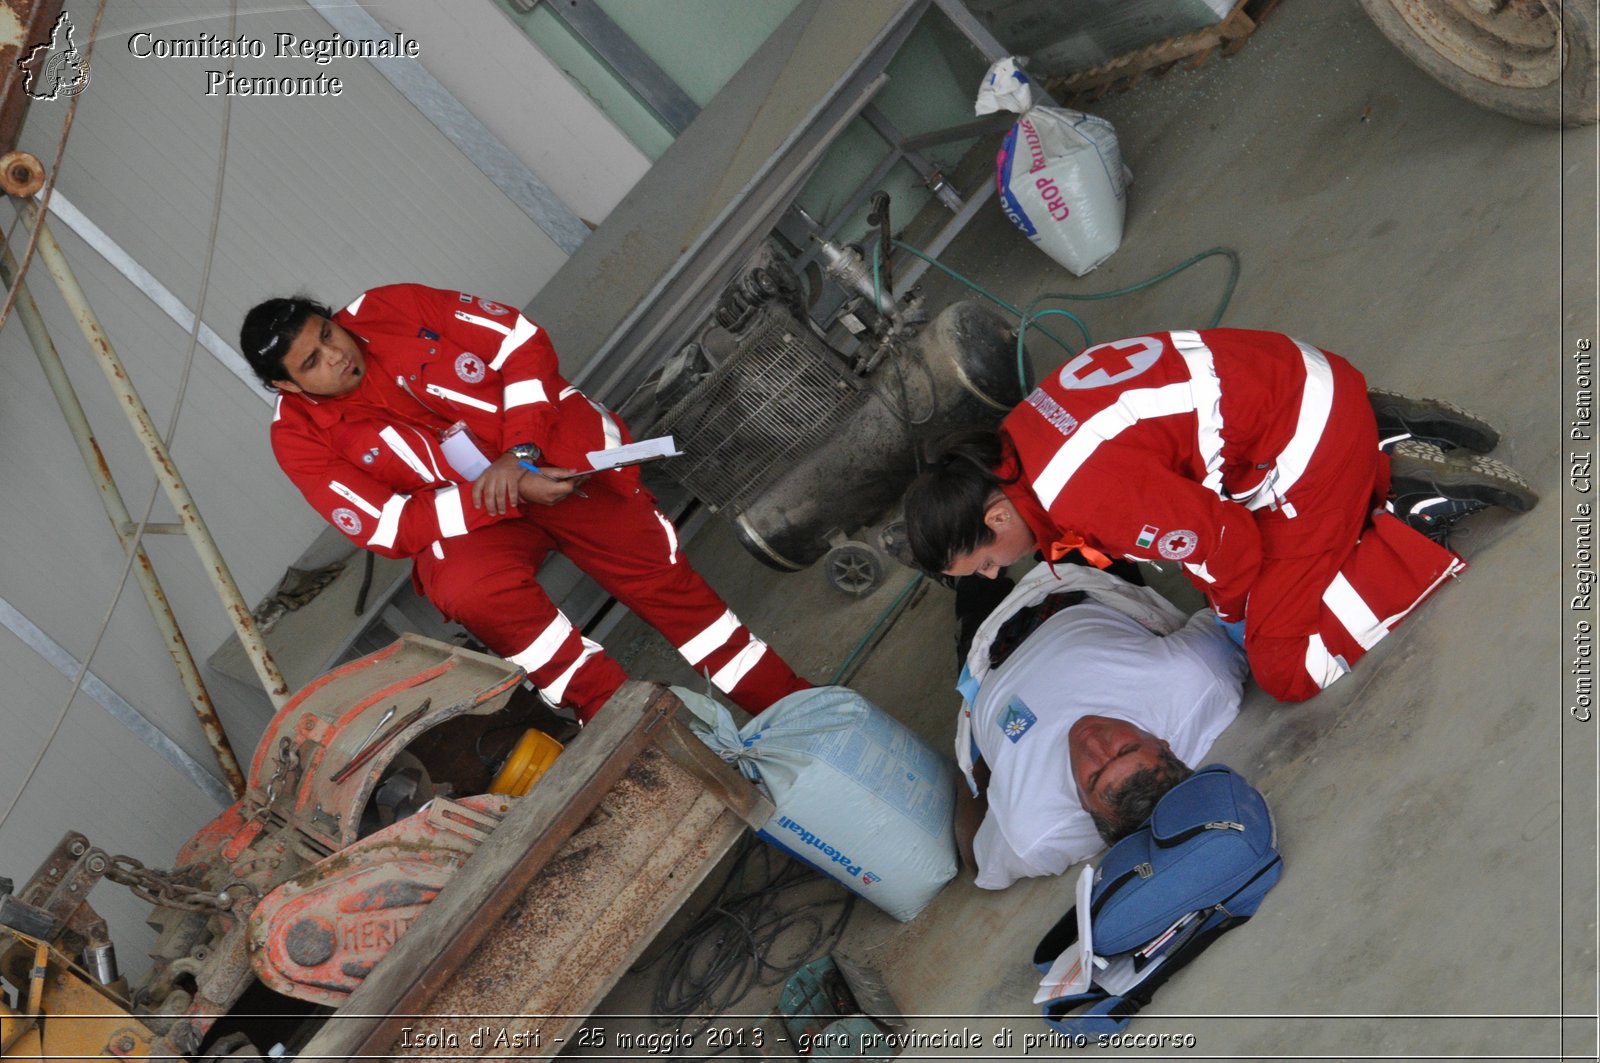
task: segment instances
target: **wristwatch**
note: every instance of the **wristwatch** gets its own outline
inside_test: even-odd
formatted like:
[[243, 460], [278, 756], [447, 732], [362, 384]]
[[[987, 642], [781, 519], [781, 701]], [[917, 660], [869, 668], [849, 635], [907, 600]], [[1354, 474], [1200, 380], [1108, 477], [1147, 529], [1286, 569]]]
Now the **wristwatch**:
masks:
[[513, 455], [520, 461], [536, 465], [542, 458], [542, 452], [537, 445], [530, 443], [520, 443], [507, 448], [506, 453]]

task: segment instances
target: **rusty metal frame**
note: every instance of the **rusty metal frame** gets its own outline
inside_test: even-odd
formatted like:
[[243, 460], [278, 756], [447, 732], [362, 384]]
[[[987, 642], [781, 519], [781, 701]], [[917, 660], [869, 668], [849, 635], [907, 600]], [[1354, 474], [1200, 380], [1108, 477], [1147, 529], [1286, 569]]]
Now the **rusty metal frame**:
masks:
[[[43, 320], [8, 247], [0, 261], [0, 277], [17, 292], [14, 304], [124, 551], [131, 555], [130, 565], [231, 793], [236, 797], [244, 792], [244, 778], [195, 661], [149, 559], [135, 533], [136, 529]], [[44, 224], [43, 213], [31, 199], [15, 199], [21, 217], [37, 230], [37, 248], [118, 397], [182, 521], [181, 530], [190, 537], [275, 707], [287, 702], [288, 689], [257, 630], [249, 610], [149, 416], [93, 312], [60, 247]], [[27, 73], [21, 64], [24, 50], [51, 39], [65, 0], [0, 0], [16, 27], [11, 36], [0, 37], [0, 152], [12, 152], [28, 112]]]
[[[153, 421], [37, 204], [28, 198], [15, 200], [25, 224], [36, 231], [38, 256], [63, 297], [127, 417], [187, 535], [195, 549], [274, 708], [287, 704], [289, 691], [236, 583]], [[17, 286], [17, 310], [120, 541], [133, 555], [133, 569], [206, 737], [235, 797], [244, 793], [243, 776], [192, 655], [147, 556], [135, 536], [133, 522], [30, 292], [16, 275], [17, 263], [7, 251], [0, 276]]]

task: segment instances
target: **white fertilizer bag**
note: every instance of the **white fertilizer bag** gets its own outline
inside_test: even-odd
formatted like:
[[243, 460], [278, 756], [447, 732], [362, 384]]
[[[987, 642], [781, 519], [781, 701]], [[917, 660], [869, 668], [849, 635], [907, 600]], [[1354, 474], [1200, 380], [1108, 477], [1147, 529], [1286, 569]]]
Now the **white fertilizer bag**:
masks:
[[727, 710], [713, 699], [685, 688], [673, 687], [695, 718], [686, 722], [707, 745], [763, 788], [777, 808], [759, 836], [832, 878], [902, 922], [914, 918], [958, 871], [958, 859], [953, 836], [954, 774], [947, 758], [861, 695], [845, 687], [814, 688], [788, 695], [738, 730]]
[[1114, 127], [1104, 119], [1071, 110], [1032, 105], [1031, 83], [1012, 57], [993, 64], [980, 87], [975, 108], [979, 116], [1006, 109], [1020, 116], [1003, 143], [997, 158], [997, 184], [1002, 206], [1010, 220], [1040, 248], [1075, 275], [1085, 275], [1106, 260], [1120, 245], [1124, 224], [1126, 176]]

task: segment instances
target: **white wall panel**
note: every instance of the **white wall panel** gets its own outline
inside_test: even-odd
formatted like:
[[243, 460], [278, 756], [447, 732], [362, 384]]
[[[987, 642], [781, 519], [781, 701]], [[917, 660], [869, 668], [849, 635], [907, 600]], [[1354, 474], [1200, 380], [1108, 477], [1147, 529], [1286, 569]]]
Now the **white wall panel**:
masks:
[[[204, 321], [232, 343], [245, 310], [263, 297], [304, 289], [336, 304], [375, 284], [409, 279], [464, 288], [522, 306], [565, 259], [546, 236], [363, 60], [338, 59], [327, 66], [271, 58], [236, 62], [245, 76], [338, 76], [346, 86], [339, 98], [235, 98], [222, 217]], [[165, 38], [227, 33], [224, 4], [167, 0], [119, 0], [109, 6], [59, 177], [61, 192], [181, 299], [194, 305], [206, 251], [224, 100], [205, 96], [205, 69], [226, 66], [219, 60], [135, 58], [126, 48], [131, 33], [148, 28]], [[87, 654], [123, 566], [123, 557], [18, 321], [0, 331], [0, 538], [9, 548], [0, 573], [0, 594], [75, 656]], [[107, 847], [164, 867], [189, 833], [217, 811], [202, 795], [93, 703], [81, 698], [13, 816], [0, 829], [1, 873], [22, 881], [63, 831], [75, 827]], [[262, 598], [324, 525], [276, 469], [267, 444], [271, 405], [202, 350], [195, 358], [173, 456], [249, 602]], [[169, 424], [188, 338], [181, 329], [62, 224], [53, 227], [159, 427]], [[212, 759], [137, 588], [130, 582], [92, 665], [95, 672], [199, 760]], [[112, 468], [137, 518], [154, 480], [150, 466], [53, 286], [36, 262], [29, 277]], [[1, 708], [9, 727], [0, 749], [0, 807], [9, 800], [71, 686], [16, 638], [0, 630]], [[203, 659], [233, 631], [194, 551], [182, 537], [156, 536], [145, 543], [197, 658]], [[268, 41], [279, 31], [324, 38], [332, 31], [309, 7], [246, 2], [238, 32]], [[66, 111], [66, 101], [35, 102], [20, 145], [51, 163]], [[142, 910], [106, 886], [94, 896], [121, 941], [143, 940]], [[234, 733], [239, 759], [247, 763], [258, 733]], [[152, 519], [175, 519], [163, 497]], [[87, 40], [87, 12], [77, 42]]]

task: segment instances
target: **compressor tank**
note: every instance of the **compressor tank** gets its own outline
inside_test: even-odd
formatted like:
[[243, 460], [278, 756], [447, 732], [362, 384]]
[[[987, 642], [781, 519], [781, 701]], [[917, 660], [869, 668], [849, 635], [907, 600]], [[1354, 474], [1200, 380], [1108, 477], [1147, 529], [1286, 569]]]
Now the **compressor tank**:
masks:
[[763, 563], [782, 571], [797, 571], [821, 559], [830, 547], [830, 540], [877, 522], [892, 510], [917, 472], [917, 453], [927, 442], [959, 428], [995, 426], [1024, 397], [1016, 366], [1016, 335], [1008, 322], [981, 302], [961, 301], [948, 306], [914, 338], [900, 340], [878, 360], [847, 405], [851, 408], [825, 431], [789, 457], [783, 468], [731, 515], [741, 544]]

